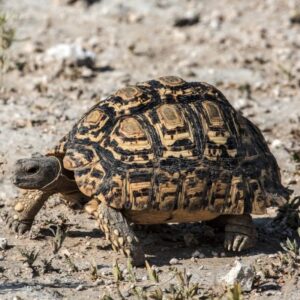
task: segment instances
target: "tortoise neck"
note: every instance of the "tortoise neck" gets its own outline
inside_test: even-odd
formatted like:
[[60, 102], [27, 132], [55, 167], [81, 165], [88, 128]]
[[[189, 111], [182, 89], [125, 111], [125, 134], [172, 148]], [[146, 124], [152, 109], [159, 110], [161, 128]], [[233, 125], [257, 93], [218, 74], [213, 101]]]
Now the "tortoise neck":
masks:
[[41, 189], [43, 191], [52, 194], [59, 193], [66, 194], [71, 193], [75, 191], [78, 191], [78, 187], [74, 178], [72, 177], [66, 176], [67, 172], [64, 172], [64, 169], [62, 164], [62, 160], [56, 157], [52, 157], [56, 159], [57, 159], [60, 168], [58, 172], [57, 171], [57, 176], [49, 183]]

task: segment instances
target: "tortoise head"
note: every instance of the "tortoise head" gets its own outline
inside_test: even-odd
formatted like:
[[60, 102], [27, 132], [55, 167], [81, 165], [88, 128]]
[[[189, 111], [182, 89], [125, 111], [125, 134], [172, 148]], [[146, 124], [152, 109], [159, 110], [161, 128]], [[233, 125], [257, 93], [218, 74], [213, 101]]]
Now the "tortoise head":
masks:
[[51, 183], [55, 182], [61, 173], [61, 163], [56, 157], [52, 156], [41, 156], [37, 157], [33, 157], [28, 159], [21, 159], [16, 162], [13, 172], [12, 182], [18, 187], [24, 189], [47, 189]]

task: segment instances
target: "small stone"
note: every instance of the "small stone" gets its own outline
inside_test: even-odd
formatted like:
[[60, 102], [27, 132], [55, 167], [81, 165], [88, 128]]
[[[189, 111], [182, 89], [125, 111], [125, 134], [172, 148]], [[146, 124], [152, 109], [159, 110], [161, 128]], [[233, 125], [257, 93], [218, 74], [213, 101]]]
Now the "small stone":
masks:
[[7, 248], [8, 244], [7, 239], [5, 238], [0, 238], [0, 248], [1, 250], [5, 250]]
[[199, 265], [198, 269], [201, 270], [205, 269], [204, 268], [204, 266], [203, 265]]
[[45, 62], [59, 61], [68, 60], [69, 64], [74, 64], [78, 66], [85, 66], [91, 69], [94, 65], [96, 56], [95, 53], [87, 50], [80, 45], [78, 44], [58, 44], [50, 48], [45, 52], [44, 57]]
[[213, 257], [218, 257], [218, 253], [214, 251], [211, 252], [211, 253]]
[[278, 139], [277, 139], [273, 140], [273, 142], [271, 144], [271, 148], [279, 148], [282, 144], [282, 142]]
[[185, 16], [181, 16], [175, 19], [174, 26], [175, 27], [182, 27], [191, 26], [196, 24], [200, 21], [199, 14], [189, 13], [188, 12]]
[[237, 282], [240, 283], [242, 291], [246, 291], [247, 292], [251, 291], [255, 275], [255, 270], [253, 266], [248, 266], [244, 264], [237, 260], [236, 260], [233, 267], [232, 268], [226, 275], [221, 278], [221, 281], [225, 283], [227, 285], [232, 285]]
[[79, 284], [76, 288], [76, 291], [82, 291], [84, 288], [84, 286], [80, 284], [80, 286]]
[[172, 265], [180, 263], [179, 262], [179, 260], [175, 258], [173, 258], [168, 262]]
[[204, 254], [197, 250], [193, 252], [192, 255], [193, 258], [203, 258], [206, 256]]
[[294, 13], [290, 18], [290, 23], [293, 24], [300, 24], [300, 12], [298, 11]]
[[147, 280], [147, 276], [146, 275], [142, 277], [142, 281], [146, 281]]

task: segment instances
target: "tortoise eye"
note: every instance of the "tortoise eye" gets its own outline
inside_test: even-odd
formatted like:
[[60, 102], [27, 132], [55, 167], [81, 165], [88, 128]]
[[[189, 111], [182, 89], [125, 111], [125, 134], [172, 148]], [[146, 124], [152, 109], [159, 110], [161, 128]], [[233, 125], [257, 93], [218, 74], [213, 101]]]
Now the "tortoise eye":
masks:
[[28, 168], [26, 171], [27, 173], [31, 175], [37, 173], [37, 171], [40, 169], [36, 166], [35, 166]]

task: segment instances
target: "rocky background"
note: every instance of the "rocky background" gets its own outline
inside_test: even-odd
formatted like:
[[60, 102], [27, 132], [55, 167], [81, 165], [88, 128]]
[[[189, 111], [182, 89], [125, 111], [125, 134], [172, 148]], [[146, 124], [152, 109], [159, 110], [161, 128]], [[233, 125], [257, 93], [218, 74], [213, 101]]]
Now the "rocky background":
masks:
[[[92, 0], [29, 0], [17, 1], [1, 0], [0, 5], [0, 60], [1, 64], [0, 101], [0, 204], [2, 218], [0, 224], [0, 299], [212, 299], [281, 299], [299, 299], [299, 246], [292, 239], [298, 236], [294, 230], [300, 225], [296, 203], [284, 208], [277, 222], [272, 222], [277, 208], [270, 208], [267, 215], [256, 217], [259, 234], [258, 247], [237, 257], [223, 251], [220, 234], [204, 224], [162, 226], [137, 229], [145, 246], [149, 268], [132, 269], [125, 259], [113, 252], [101, 233], [95, 229], [94, 222], [83, 213], [66, 208], [57, 197], [51, 198], [38, 216], [31, 233], [19, 238], [6, 228], [5, 218], [10, 212], [18, 192], [10, 182], [11, 167], [16, 159], [51, 149], [89, 107], [124, 85], [164, 75], [176, 75], [191, 81], [205, 81], [216, 85], [239, 111], [251, 119], [261, 129], [280, 165], [283, 183], [299, 195], [300, 186], [300, 3], [296, 0], [257, 0], [249, 1], [227, 0], [154, 0], [150, 1]], [[231, 286], [234, 281], [239, 281], [240, 285]]]

